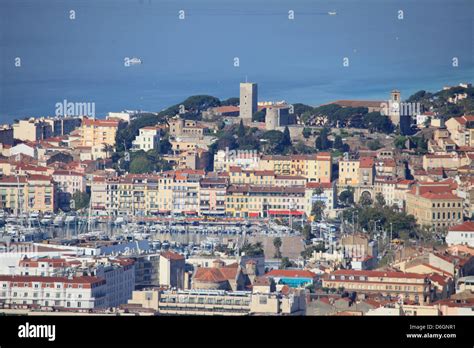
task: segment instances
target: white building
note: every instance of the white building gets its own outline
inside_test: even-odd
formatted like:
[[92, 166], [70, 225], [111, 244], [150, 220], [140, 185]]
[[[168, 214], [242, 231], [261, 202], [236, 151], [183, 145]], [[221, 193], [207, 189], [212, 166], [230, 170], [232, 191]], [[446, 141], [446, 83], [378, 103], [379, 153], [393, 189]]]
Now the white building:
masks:
[[70, 309], [84, 309], [105, 308], [107, 304], [106, 297], [106, 284], [105, 279], [98, 277], [83, 276], [75, 277], [22, 276], [8, 275], [0, 275], [0, 303], [11, 305], [33, 305], [51, 307], [60, 307]]
[[141, 150], [145, 151], [154, 150], [158, 148], [159, 141], [160, 135], [160, 129], [157, 127], [148, 126], [150, 127], [145, 127], [140, 129], [139, 132], [132, 144], [132, 151], [137, 151]]
[[448, 233], [446, 237], [446, 241], [448, 245], [457, 245], [461, 244], [471, 246], [469, 247], [474, 247], [474, 222], [468, 221], [462, 224], [456, 225], [449, 228]]
[[34, 146], [30, 144], [22, 143], [19, 144], [14, 146], [10, 149], [10, 156], [15, 156], [21, 154], [29, 156], [35, 158], [37, 157], [37, 153]]
[[112, 258], [104, 257], [100, 258], [86, 257], [73, 257], [69, 259], [56, 257], [40, 257], [28, 258], [24, 257], [19, 263], [17, 267], [10, 267], [10, 275], [21, 276], [54, 277], [64, 277], [69, 275], [78, 276], [82, 276], [97, 277], [105, 280], [106, 288], [105, 287], [106, 295], [105, 307], [116, 307], [127, 302], [132, 297], [132, 293], [135, 287], [135, 274], [134, 261], [127, 258]]

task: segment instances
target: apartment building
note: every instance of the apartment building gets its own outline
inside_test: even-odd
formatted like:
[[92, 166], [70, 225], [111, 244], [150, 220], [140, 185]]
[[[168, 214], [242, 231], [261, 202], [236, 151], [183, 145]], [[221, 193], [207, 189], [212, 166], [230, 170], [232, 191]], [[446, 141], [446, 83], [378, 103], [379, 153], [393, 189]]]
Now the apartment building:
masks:
[[91, 185], [91, 203], [94, 214], [121, 215], [146, 215], [163, 213], [190, 214], [199, 214], [199, 204], [200, 180], [205, 174], [203, 170], [185, 170], [165, 172], [158, 175], [142, 175], [130, 174], [121, 177], [93, 178]]
[[169, 130], [171, 135], [175, 137], [185, 136], [201, 138], [204, 136], [205, 130], [207, 128], [202, 125], [198, 124], [198, 122], [193, 120], [187, 120], [177, 117], [169, 120], [168, 125], [169, 123]]
[[335, 209], [337, 201], [337, 195], [336, 190], [334, 186], [335, 182], [333, 183], [326, 183], [308, 182], [305, 187], [305, 198], [306, 196], [305, 212], [307, 216], [311, 216], [311, 211], [314, 203], [318, 202], [322, 202], [324, 205], [324, 210], [329, 213]]
[[139, 129], [139, 133], [136, 137], [132, 144], [132, 151], [137, 151], [141, 150], [146, 152], [152, 150], [158, 149], [160, 137], [160, 128], [158, 127], [148, 126], [150, 127], [144, 127]]
[[11, 306], [20, 305], [36, 306], [41, 307], [59, 307], [65, 309], [86, 309], [107, 308], [107, 291], [105, 279], [93, 276], [64, 277], [25, 275], [20, 276], [14, 275], [0, 275], [0, 303]]
[[92, 152], [92, 159], [103, 158], [107, 158], [107, 151], [111, 151], [106, 147], [115, 148], [116, 134], [119, 125], [119, 121], [111, 120], [101, 120], [84, 118], [81, 127], [79, 130], [79, 134], [80, 138], [79, 145], [85, 147], [90, 147]]
[[225, 215], [226, 209], [225, 210], [226, 198], [226, 192], [228, 184], [228, 180], [226, 178], [218, 177], [204, 177], [200, 182], [200, 214], [210, 216], [220, 216]]
[[123, 258], [110, 258], [106, 257], [98, 258], [83, 257], [79, 258], [39, 257], [32, 257], [19, 260], [18, 267], [13, 269], [15, 273], [25, 276], [64, 277], [80, 277], [84, 276], [97, 277], [105, 280], [106, 288], [106, 307], [115, 307], [127, 302], [131, 298], [135, 285], [135, 279], [134, 260]]
[[32, 142], [49, 138], [53, 136], [53, 130], [51, 124], [42, 119], [31, 118], [27, 120], [20, 120], [12, 126], [14, 139], [25, 141], [32, 141]]
[[52, 177], [54, 181], [57, 185], [57, 193], [58, 207], [65, 208], [70, 206], [70, 202], [74, 193], [79, 192], [86, 192], [86, 179], [83, 173], [76, 172], [68, 170], [57, 170], [53, 172]]
[[432, 288], [427, 275], [411, 273], [384, 271], [354, 270], [337, 270], [328, 274], [323, 277], [323, 287], [330, 288], [343, 288], [347, 291], [353, 291], [360, 295], [379, 294], [393, 298], [401, 298], [410, 300], [420, 304], [430, 303], [431, 299], [431, 290]]
[[418, 224], [428, 226], [434, 229], [445, 228], [462, 222], [463, 218], [463, 200], [452, 192], [449, 185], [423, 184], [416, 184], [406, 195], [406, 213], [413, 215], [416, 219]]
[[304, 176], [296, 175], [279, 175], [275, 172], [270, 170], [243, 170], [242, 168], [238, 167], [231, 166], [229, 169], [229, 179], [231, 184], [236, 184], [240, 185], [245, 184], [253, 185], [270, 186], [304, 186], [308, 180]]
[[449, 227], [447, 236], [446, 237], [446, 243], [449, 245], [466, 245], [470, 247], [474, 247], [474, 221], [466, 221], [466, 222], [453, 226]]
[[214, 156], [214, 172], [226, 172], [230, 170], [230, 167], [239, 167], [244, 170], [255, 170], [259, 168], [260, 156], [256, 151], [227, 150], [219, 150]]
[[360, 186], [372, 185], [374, 180], [375, 174], [375, 166], [374, 159], [370, 157], [363, 157], [359, 159], [344, 159], [339, 162], [339, 174], [338, 185], [343, 187], [349, 186], [353, 187]]
[[234, 217], [268, 217], [301, 216], [305, 214], [306, 203], [305, 188], [304, 186], [285, 187], [277, 186], [236, 185], [231, 185], [227, 190], [226, 211], [227, 215]]
[[166, 251], [161, 253], [159, 261], [159, 283], [161, 286], [165, 286], [169, 288], [184, 289], [185, 287], [185, 259], [183, 255], [170, 251]]
[[26, 176], [5, 176], [0, 179], [0, 205], [2, 209], [17, 213], [21, 212], [54, 212], [56, 209], [56, 186], [51, 176], [41, 175], [30, 175]]
[[446, 128], [449, 132], [452, 140], [456, 143], [457, 146], [474, 146], [474, 115], [468, 115], [464, 116], [458, 117], [453, 117], [446, 121], [445, 124]]
[[287, 294], [280, 292], [265, 292], [253, 293], [249, 291], [202, 290], [187, 290], [183, 291], [164, 291], [159, 294], [158, 311], [161, 314], [186, 315], [223, 315], [230, 316], [253, 315], [304, 315], [306, 310], [306, 302], [303, 291], [293, 290]]
[[261, 157], [258, 169], [261, 170], [274, 171], [276, 175], [297, 176], [304, 176], [308, 181], [312, 181], [326, 183], [331, 182], [332, 174], [332, 158], [330, 153], [321, 152], [321, 153], [310, 155], [291, 155], [287, 156], [277, 155], [270, 155]]

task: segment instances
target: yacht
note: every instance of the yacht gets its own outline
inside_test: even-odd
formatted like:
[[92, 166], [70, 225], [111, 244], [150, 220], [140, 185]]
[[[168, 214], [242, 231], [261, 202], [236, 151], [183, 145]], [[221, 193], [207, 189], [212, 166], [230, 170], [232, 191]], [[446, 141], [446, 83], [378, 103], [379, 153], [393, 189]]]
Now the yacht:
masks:
[[329, 11], [328, 14], [331, 15], [337, 15], [337, 12], [335, 11]]
[[129, 62], [131, 65], [142, 64], [142, 60], [139, 58], [134, 57], [130, 59]]
[[64, 216], [60, 215], [59, 215], [54, 219], [53, 223], [55, 226], [59, 226], [58, 227], [63, 225], [64, 223]]

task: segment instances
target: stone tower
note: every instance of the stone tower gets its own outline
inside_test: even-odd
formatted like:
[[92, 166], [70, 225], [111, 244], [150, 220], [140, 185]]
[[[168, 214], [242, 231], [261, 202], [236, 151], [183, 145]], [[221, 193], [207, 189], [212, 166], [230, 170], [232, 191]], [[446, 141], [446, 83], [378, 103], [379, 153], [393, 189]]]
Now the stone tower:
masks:
[[254, 113], [258, 111], [258, 107], [257, 103], [258, 99], [257, 83], [240, 83], [240, 117], [245, 125], [250, 125], [252, 121], [252, 117]]

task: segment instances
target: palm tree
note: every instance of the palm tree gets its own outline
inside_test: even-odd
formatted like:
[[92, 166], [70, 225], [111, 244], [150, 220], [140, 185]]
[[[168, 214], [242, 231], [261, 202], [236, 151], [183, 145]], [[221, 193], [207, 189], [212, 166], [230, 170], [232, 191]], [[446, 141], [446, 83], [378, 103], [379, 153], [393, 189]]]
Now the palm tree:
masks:
[[109, 153], [113, 151], [114, 149], [114, 147], [108, 144], [103, 144], [103, 150], [106, 154], [106, 158], [109, 158]]

